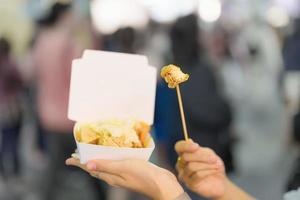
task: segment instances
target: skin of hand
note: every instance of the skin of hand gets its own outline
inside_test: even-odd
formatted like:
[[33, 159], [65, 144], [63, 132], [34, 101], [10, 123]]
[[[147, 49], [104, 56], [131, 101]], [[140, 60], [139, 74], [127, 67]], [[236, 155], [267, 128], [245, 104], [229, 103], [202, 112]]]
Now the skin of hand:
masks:
[[121, 187], [141, 193], [155, 200], [170, 200], [175, 199], [179, 196], [184, 192], [182, 188], [178, 182], [176, 178], [172, 173], [149, 162], [140, 160], [123, 160], [119, 161], [99, 160], [95, 160], [89, 161], [86, 165], [80, 164], [79, 160], [72, 158], [66, 159], [66, 165], [77, 166], [89, 173], [94, 177], [104, 181], [112, 186]]
[[191, 140], [186, 141], [180, 141], [175, 144], [175, 149], [181, 159], [177, 161], [176, 168], [179, 174], [179, 179], [184, 182], [189, 189], [198, 194], [207, 198], [215, 200], [254, 200], [254, 198], [249, 195], [230, 181], [226, 176], [224, 164], [221, 158], [215, 154], [213, 150], [199, 146], [199, 144], [195, 143]]
[[187, 141], [180, 141], [175, 144], [175, 149], [181, 159], [177, 162], [176, 167], [178, 174], [179, 179], [185, 183], [188, 188], [194, 192], [207, 198], [215, 199], [220, 197], [224, 195], [225, 191], [226, 176], [225, 175], [225, 168], [222, 160], [210, 149], [201, 147], [196, 143], [191, 140]]

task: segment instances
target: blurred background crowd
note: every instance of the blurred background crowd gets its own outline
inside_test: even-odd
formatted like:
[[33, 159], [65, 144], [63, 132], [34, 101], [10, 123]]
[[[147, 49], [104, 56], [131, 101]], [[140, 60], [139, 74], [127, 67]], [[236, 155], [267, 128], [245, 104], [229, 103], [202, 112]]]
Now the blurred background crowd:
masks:
[[[191, 76], [188, 83], [181, 85], [189, 133], [193, 140], [216, 151], [225, 162], [227, 173], [234, 182], [259, 199], [281, 200], [283, 192], [300, 187], [300, 159], [298, 143], [300, 139], [300, 0], [120, 0], [75, 0], [71, 1], [37, 0], [1, 0], [0, 5], [0, 195], [0, 200], [82, 200], [108, 200], [145, 199], [144, 197], [119, 189], [111, 188], [82, 172], [64, 166], [64, 161], [76, 149], [72, 134], [73, 123], [67, 119], [67, 111], [71, 63], [72, 59], [79, 57], [85, 48], [147, 55], [150, 63], [160, 69], [164, 64], [175, 63]], [[152, 133], [156, 142], [156, 149], [151, 161], [173, 171], [177, 157], [173, 147], [174, 143], [183, 138], [177, 99], [175, 91], [169, 89], [158, 77], [155, 116], [155, 122]], [[192, 195], [193, 199], [203, 199]]]

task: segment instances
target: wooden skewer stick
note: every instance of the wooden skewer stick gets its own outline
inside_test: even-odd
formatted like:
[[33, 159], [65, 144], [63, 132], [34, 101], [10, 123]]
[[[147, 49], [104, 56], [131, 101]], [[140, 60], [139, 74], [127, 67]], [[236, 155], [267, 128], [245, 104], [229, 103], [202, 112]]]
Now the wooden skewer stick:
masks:
[[176, 90], [178, 98], [179, 105], [181, 117], [183, 129], [184, 135], [185, 140], [187, 141], [189, 139], [187, 129], [185, 117], [183, 106], [181, 94], [179, 85], [177, 85], [176, 88]]

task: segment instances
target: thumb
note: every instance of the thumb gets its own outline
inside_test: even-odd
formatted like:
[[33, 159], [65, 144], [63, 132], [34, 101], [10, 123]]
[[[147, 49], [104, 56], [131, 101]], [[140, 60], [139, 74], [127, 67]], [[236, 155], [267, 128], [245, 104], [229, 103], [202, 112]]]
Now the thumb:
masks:
[[187, 141], [182, 140], [176, 143], [175, 146], [175, 151], [180, 155], [184, 153], [192, 153], [196, 151], [198, 148], [199, 146], [200, 145], [194, 142], [191, 139]]

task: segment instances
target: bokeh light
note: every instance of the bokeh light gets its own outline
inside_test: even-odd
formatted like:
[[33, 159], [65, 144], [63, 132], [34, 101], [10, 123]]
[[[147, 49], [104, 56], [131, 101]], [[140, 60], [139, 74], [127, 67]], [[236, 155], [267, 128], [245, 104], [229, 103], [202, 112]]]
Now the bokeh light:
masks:
[[221, 15], [222, 6], [220, 0], [199, 0], [198, 11], [198, 13], [201, 19], [205, 22], [214, 22], [218, 20]]
[[158, 22], [163, 23], [169, 23], [173, 21], [180, 16], [183, 16], [191, 13], [195, 11], [197, 7], [198, 1], [199, 0], [183, 0], [185, 1], [179, 0], [163, 0], [165, 1], [157, 0], [140, 0], [140, 1], [147, 9], [152, 19]]
[[133, 0], [95, 0], [91, 2], [91, 12], [93, 23], [97, 30], [103, 33], [108, 34], [113, 32], [117, 30], [118, 28], [128, 26], [136, 28], [141, 28], [147, 25], [148, 21], [148, 16], [143, 7], [137, 1]]
[[267, 21], [273, 26], [276, 27], [283, 27], [287, 25], [288, 25], [289, 21], [289, 17], [287, 12], [282, 8], [278, 6], [273, 6], [267, 11], [266, 16]]

